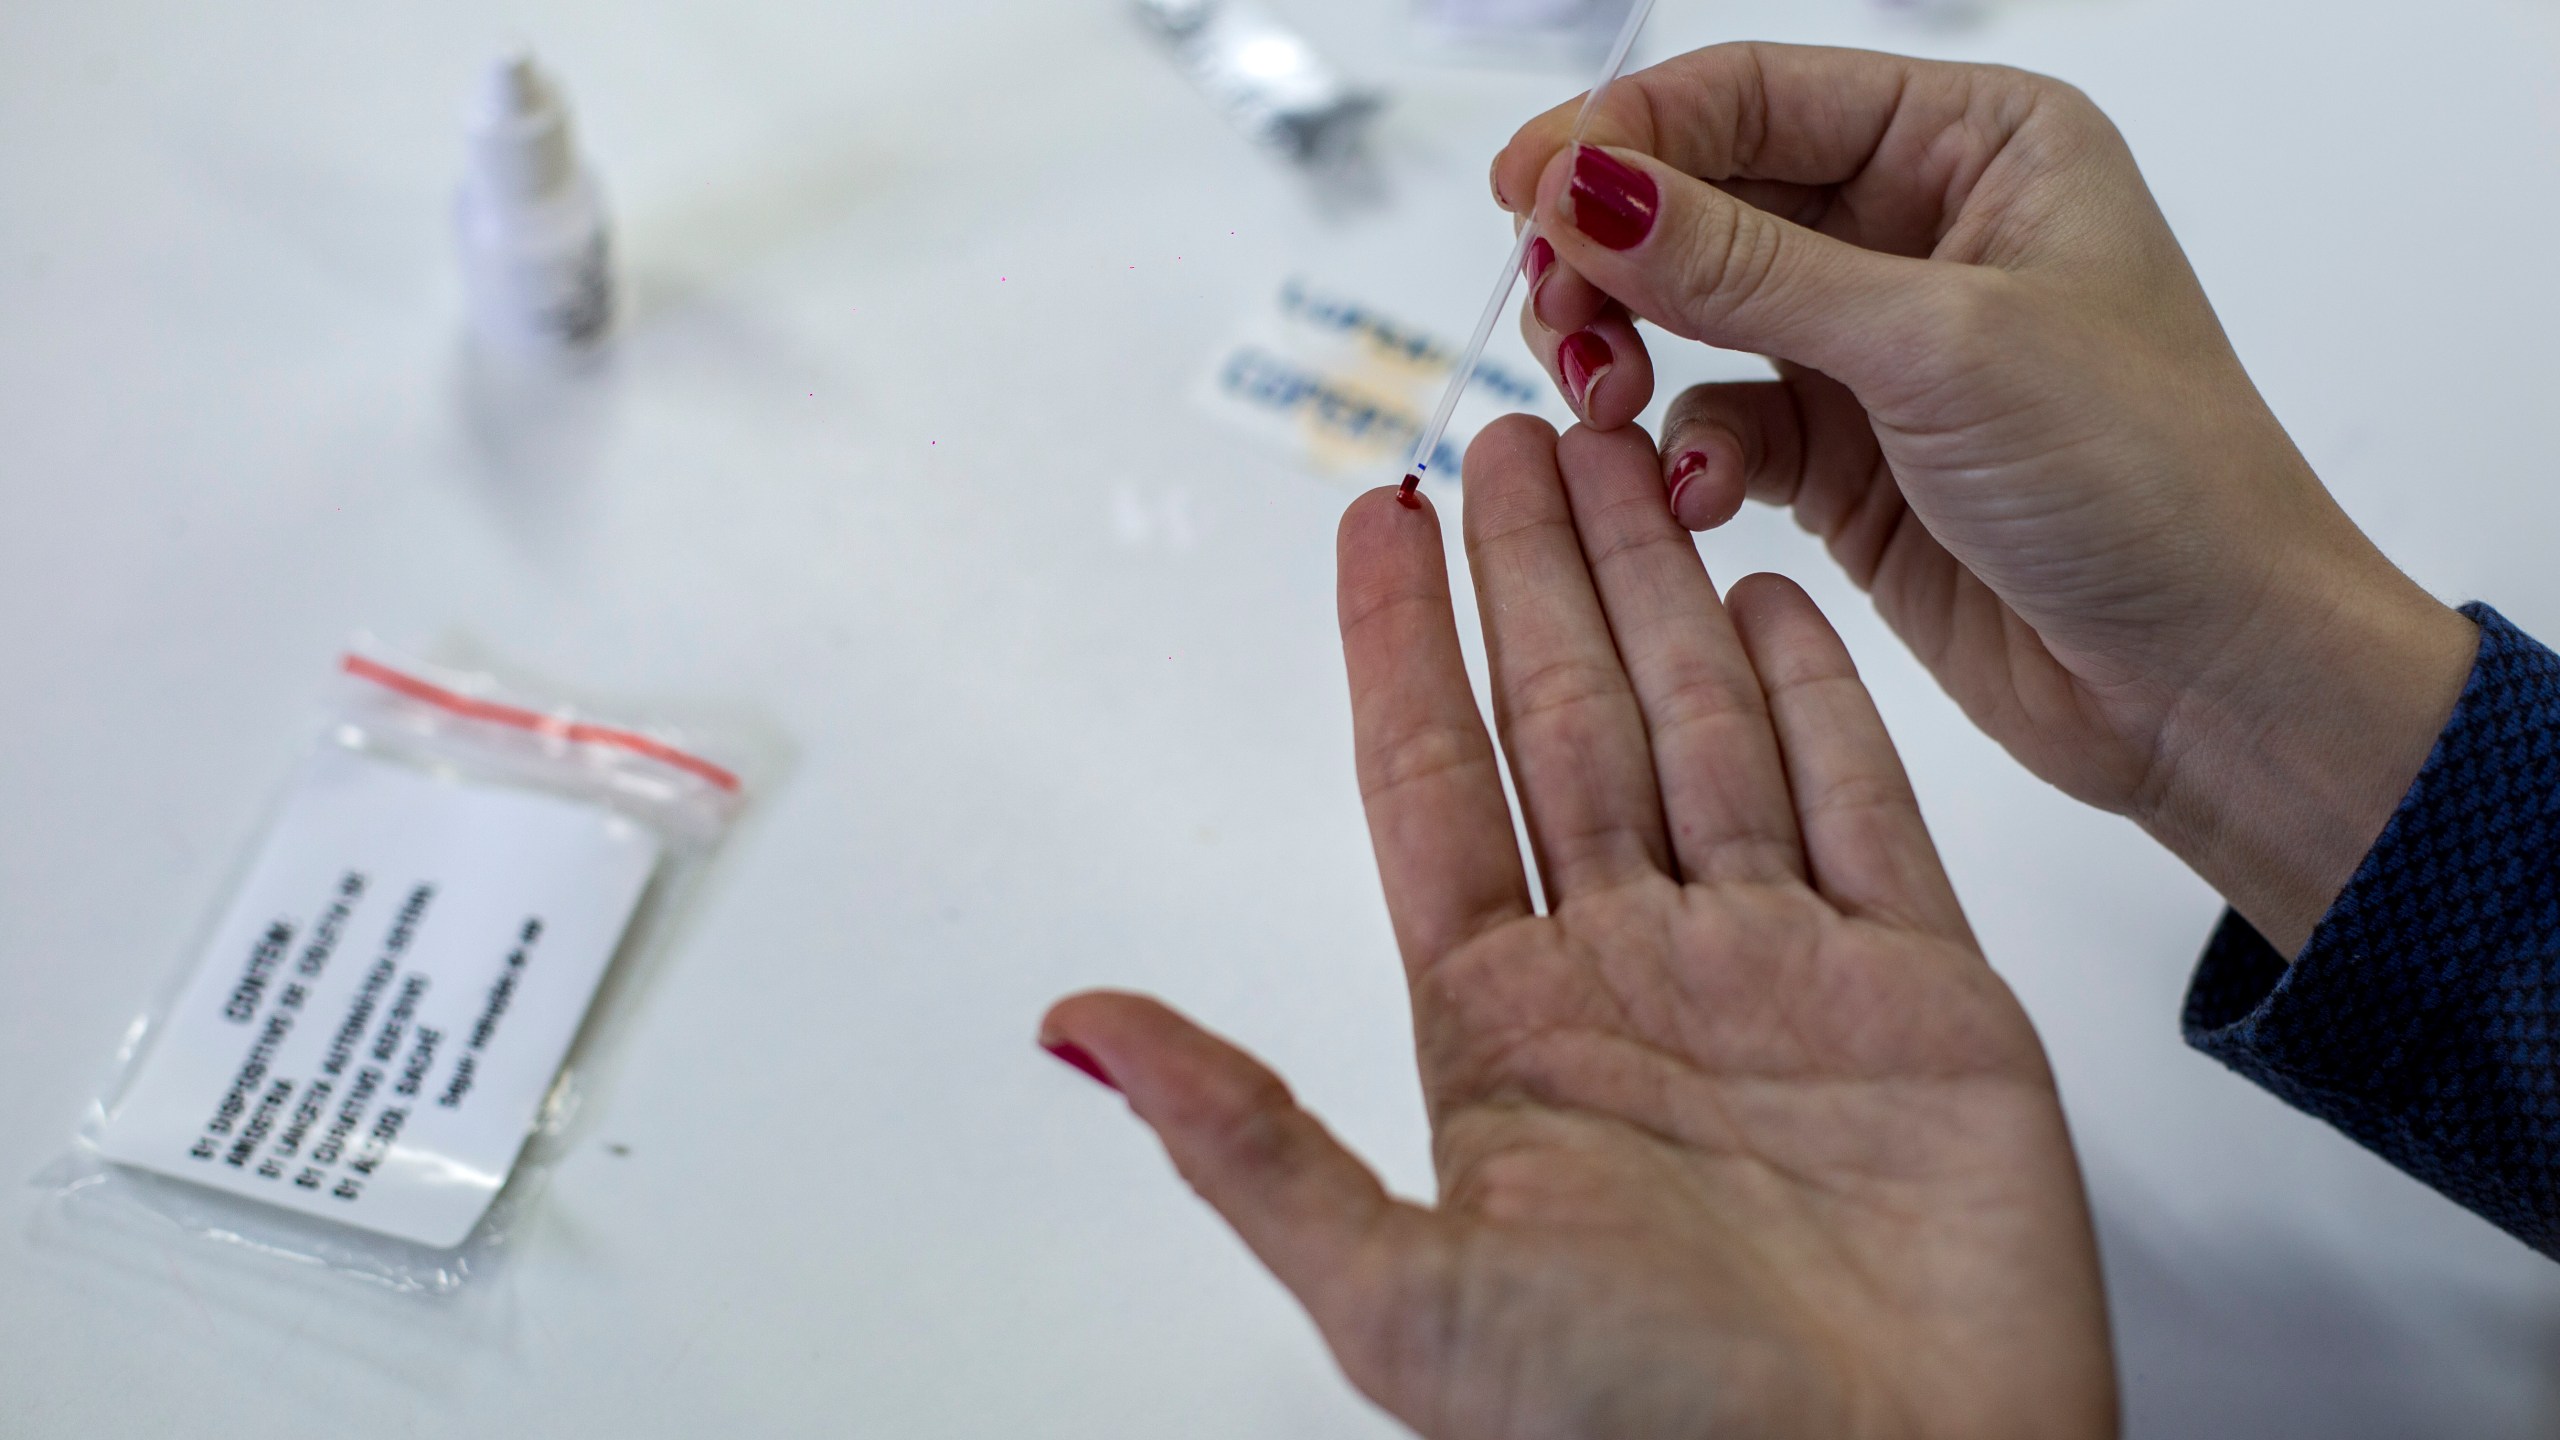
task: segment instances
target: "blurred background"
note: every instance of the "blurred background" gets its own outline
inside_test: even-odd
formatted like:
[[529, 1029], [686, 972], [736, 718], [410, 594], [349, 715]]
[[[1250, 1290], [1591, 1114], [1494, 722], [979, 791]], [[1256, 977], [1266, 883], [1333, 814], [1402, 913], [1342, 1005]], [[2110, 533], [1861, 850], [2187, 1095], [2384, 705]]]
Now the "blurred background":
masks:
[[[594, 693], [710, 709], [790, 750], [631, 1012], [611, 1082], [502, 1266], [449, 1301], [400, 1298], [181, 1236], [56, 1225], [36, 1188], [0, 1189], [0, 1430], [15, 1435], [1380, 1437], [1399, 1432], [1340, 1381], [1309, 1327], [1118, 1106], [1032, 1047], [1045, 1003], [1096, 982], [1155, 990], [1259, 1052], [1406, 1193], [1431, 1186], [1402, 991], [1357, 806], [1331, 604], [1333, 520], [1358, 487], [1394, 478], [1230, 412], [1215, 377], [1294, 279], [1460, 340], [1509, 238], [1484, 174], [1515, 125], [1587, 83], [1588, 46], [1457, 47], [1390, 0], [1266, 0], [1328, 62], [1384, 99], [1352, 164], [1300, 166], [1240, 134], [1121, 0], [378, 5], [22, 0], [0, 9], [0, 1173], [32, 1176], [63, 1150], [127, 1023], [185, 958], [311, 731], [332, 657], [360, 629], [408, 650], [471, 650]], [[2547, 441], [2560, 304], [2560, 6], [2549, 0], [1989, 0], [1965, 12], [1849, 0], [1662, 0], [1637, 61], [1732, 37], [1848, 44], [2021, 65], [2079, 83], [2123, 126], [2256, 379], [2347, 508], [2428, 587], [2560, 637], [2559, 506]], [[2100, 1214], [2133, 1434], [2157, 1438], [2560, 1434], [2560, 1270], [2181, 1045], [2176, 1007], [2218, 903], [2138, 832], [2048, 791], [1977, 736], [1790, 523], [1758, 511], [1702, 543], [1720, 580], [1767, 567], [1800, 577], [1840, 622], [1894, 729], [1981, 937], [2051, 1049]], [[526, 42], [560, 80], [613, 213], [623, 312], [603, 354], [561, 376], [493, 368], [466, 343], [452, 219], [466, 104], [494, 56]], [[1660, 344], [1661, 395], [1759, 362]]]

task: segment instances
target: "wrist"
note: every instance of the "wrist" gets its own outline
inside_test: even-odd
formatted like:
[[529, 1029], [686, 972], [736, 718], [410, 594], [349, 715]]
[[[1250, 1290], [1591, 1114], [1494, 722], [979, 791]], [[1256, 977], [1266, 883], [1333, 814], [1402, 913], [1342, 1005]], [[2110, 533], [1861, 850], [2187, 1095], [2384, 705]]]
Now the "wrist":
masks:
[[2371, 848], [2427, 759], [2469, 676], [2477, 646], [2477, 626], [2402, 575], [2339, 515], [2347, 544], [2292, 550], [2276, 564], [2249, 617], [2204, 676], [2181, 696], [2160, 739], [2157, 771], [2132, 817], [2203, 876], [2284, 956], [2298, 952]]

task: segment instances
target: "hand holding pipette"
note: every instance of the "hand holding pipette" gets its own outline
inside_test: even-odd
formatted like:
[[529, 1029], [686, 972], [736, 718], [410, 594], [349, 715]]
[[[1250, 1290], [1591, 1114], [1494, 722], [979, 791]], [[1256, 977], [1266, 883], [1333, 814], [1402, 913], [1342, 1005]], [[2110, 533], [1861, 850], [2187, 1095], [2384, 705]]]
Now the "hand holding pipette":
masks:
[[[1521, 226], [1494, 288], [1434, 410], [1417, 439], [1397, 497], [1408, 509], [1418, 505], [1415, 494], [1487, 343], [1539, 238], [1534, 218]], [[1604, 95], [1624, 69], [1634, 43], [1650, 13], [1654, 0], [1634, 0], [1610, 51], [1599, 78], [1584, 97], [1572, 135], [1577, 144]], [[1585, 398], [1598, 377], [1596, 370], [1586, 366], [1587, 382], [1577, 388]], [[1562, 355], [1559, 363], [1571, 370], [1574, 360]]]
[[[2377, 859], [2476, 845], [2505, 875], [2549, 879], [2549, 845], [2495, 840], [2418, 773], [2437, 740], [2515, 794], [2550, 785], [2539, 648], [2503, 624], [2478, 630], [2394, 570], [2323, 490], [2243, 371], [2119, 135], [2078, 91], [2022, 72], [1834, 50], [1728, 45], [1654, 67], [1611, 115], [1642, 126], [1585, 146], [1567, 109], [1525, 128], [1498, 164], [1494, 190], [1555, 248], [1544, 323], [1620, 305], [1676, 336], [1772, 357], [1775, 379], [1695, 387], [1672, 406], [1660, 452], [1641, 430], [1505, 417], [1469, 447], [1467, 538], [1500, 744], [1479, 718], [1437, 524], [1361, 495], [1340, 529], [1342, 623], [1364, 800], [1411, 989], [1439, 1185], [1427, 1202], [1395, 1196], [1258, 1062], [1153, 1000], [1099, 991], [1056, 1006], [1039, 1037], [1056, 1056], [1124, 1094], [1188, 1180], [1304, 1304], [1351, 1380], [1429, 1440], [1532, 1433], [1814, 1440], [1884, 1415], [1895, 1434], [2111, 1436], [2121, 1427], [2098, 1257], [2066, 1125], [2026, 1016], [1976, 949], [1851, 655], [1793, 582], [1762, 574], [1718, 588], [1678, 529], [1718, 524], [1748, 494], [1789, 506], [1972, 717], [2039, 776], [2141, 823], [2234, 901], [2190, 996], [2189, 1037], [2243, 1073], [2279, 1082], [2309, 1061], [2353, 1073], [2362, 990], [2299, 978], [2371, 971], [2315, 919], [2424, 909]], [[2551, 1209], [2523, 1204], [2560, 1128], [2498, 1128], [2550, 1090], [2550, 1056], [2513, 1045], [2513, 985], [2449, 1011], [2427, 1078], [2492, 1076], [2480, 1087], [2368, 1083], [2303, 1103], [2535, 1246], [2551, 1250]], [[2501, 1144], [2422, 1145], [2458, 1089], [2459, 1118]], [[2407, 957], [2429, 975], [2477, 957], [2469, 931]]]

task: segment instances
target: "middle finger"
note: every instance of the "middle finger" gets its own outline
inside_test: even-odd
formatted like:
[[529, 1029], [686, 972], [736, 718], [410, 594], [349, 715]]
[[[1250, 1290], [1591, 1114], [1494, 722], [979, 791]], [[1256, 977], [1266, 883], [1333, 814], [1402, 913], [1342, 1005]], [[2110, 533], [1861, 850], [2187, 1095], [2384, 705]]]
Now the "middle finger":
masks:
[[1764, 688], [1691, 538], [1667, 510], [1654, 448], [1639, 431], [1598, 432], [1577, 429], [1562, 438], [1556, 453], [1578, 532], [1609, 626], [1644, 717], [1671, 847], [1683, 879], [1712, 882], [1801, 880], [1806, 872], [1800, 831]]
[[1603, 615], [1557, 469], [1555, 435], [1542, 421], [1517, 414], [1493, 423], [1471, 445], [1462, 473], [1466, 489], [1464, 532], [1491, 664], [1495, 715], [1551, 910], [1579, 890], [1601, 888], [1669, 870], [1670, 855], [1643, 717]]

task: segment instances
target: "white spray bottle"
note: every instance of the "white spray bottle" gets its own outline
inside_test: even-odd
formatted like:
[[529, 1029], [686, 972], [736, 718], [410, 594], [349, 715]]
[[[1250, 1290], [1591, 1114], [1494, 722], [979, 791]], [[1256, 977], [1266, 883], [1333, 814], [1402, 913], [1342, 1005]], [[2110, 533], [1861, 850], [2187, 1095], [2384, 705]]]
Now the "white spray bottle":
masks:
[[556, 84], [537, 67], [529, 53], [518, 51], [492, 66], [470, 117], [468, 170], [457, 199], [457, 232], [468, 306], [474, 330], [497, 347], [522, 354], [566, 355], [592, 348], [606, 334], [615, 306], [608, 220], [596, 180], [575, 149], [566, 104]]

